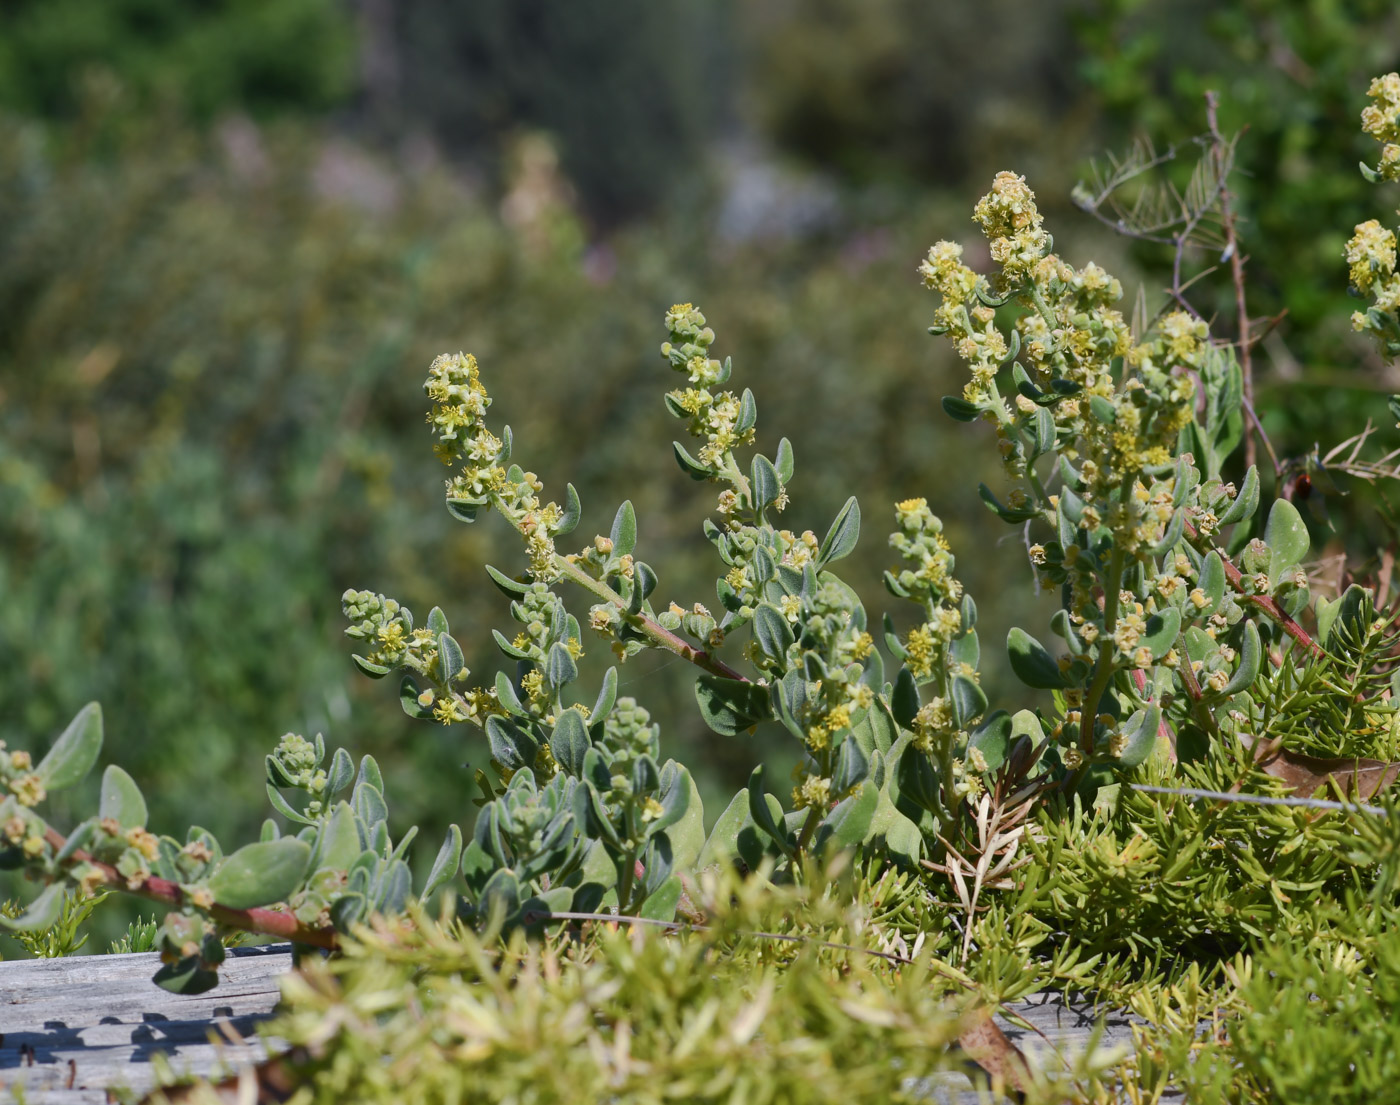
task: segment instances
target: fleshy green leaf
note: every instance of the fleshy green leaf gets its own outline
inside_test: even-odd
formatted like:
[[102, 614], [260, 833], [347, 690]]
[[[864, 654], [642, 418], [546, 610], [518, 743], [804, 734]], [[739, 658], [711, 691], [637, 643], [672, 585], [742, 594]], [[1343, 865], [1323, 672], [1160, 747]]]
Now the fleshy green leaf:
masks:
[[1043, 645], [1020, 628], [1014, 626], [1008, 633], [1007, 645], [1010, 662], [1014, 674], [1027, 686], [1038, 689], [1059, 689], [1066, 685], [1055, 659]]
[[405, 675], [400, 683], [399, 696], [401, 707], [406, 715], [417, 720], [429, 720], [433, 718], [433, 708], [423, 706], [419, 701], [420, 692], [416, 684], [411, 676]]
[[1296, 508], [1287, 499], [1277, 499], [1271, 508], [1265, 531], [1264, 539], [1270, 550], [1271, 555], [1268, 573], [1270, 581], [1276, 586], [1283, 575], [1297, 565], [1307, 553], [1309, 546], [1309, 537], [1306, 525]]
[[1261, 670], [1264, 650], [1258, 629], [1253, 620], [1246, 623], [1239, 661], [1236, 670], [1221, 692], [1226, 697], [1239, 693], [1249, 688], [1255, 681]]
[[24, 932], [35, 931], [51, 928], [58, 921], [62, 908], [65, 891], [64, 886], [60, 881], [49, 885], [36, 897], [19, 917], [10, 919], [0, 915], [0, 928], [15, 932]]
[[687, 771], [683, 781], [689, 792], [684, 814], [664, 831], [671, 845], [672, 864], [675, 870], [684, 873], [693, 870], [702, 851], [706, 844], [703, 802], [697, 785]]
[[360, 856], [362, 849], [354, 812], [347, 802], [342, 801], [337, 804], [330, 817], [321, 828], [315, 862], [319, 868], [329, 868], [339, 871], [347, 871]]
[[672, 442], [672, 448], [678, 464], [685, 473], [696, 481], [704, 481], [710, 478], [713, 470], [697, 461], [679, 442]]
[[1250, 466], [1245, 476], [1239, 492], [1230, 506], [1220, 517], [1218, 522], [1220, 526], [1246, 521], [1251, 518], [1258, 508], [1260, 497], [1260, 479], [1256, 466]]
[[695, 693], [702, 717], [710, 728], [721, 735], [733, 736], [761, 721], [770, 719], [772, 715], [771, 704], [767, 689], [752, 682], [729, 679], [706, 673], [696, 680]]
[[890, 702], [892, 714], [901, 727], [910, 728], [921, 705], [919, 691], [915, 680], [907, 668], [901, 667], [895, 679]]
[[306, 872], [311, 850], [308, 844], [296, 838], [286, 837], [274, 841], [251, 844], [240, 849], [227, 858], [208, 881], [207, 887], [219, 904], [236, 909], [254, 908], [287, 899], [299, 885]]
[[1134, 768], [1143, 763], [1154, 749], [1159, 733], [1161, 715], [1159, 706], [1154, 704], [1146, 709], [1136, 711], [1122, 726], [1121, 733], [1126, 739], [1126, 744], [1117, 760], [1123, 767]]
[[460, 646], [452, 636], [445, 632], [438, 637], [440, 674], [444, 683], [451, 684], [465, 668], [463, 654]]
[[393, 669], [387, 666], [374, 663], [357, 654], [352, 654], [352, 660], [360, 671], [368, 677], [377, 679], [388, 675]]
[[137, 784], [125, 770], [116, 765], [109, 765], [103, 775], [100, 793], [99, 818], [113, 818], [125, 829], [137, 827], [144, 828], [147, 820], [147, 805]]
[[767, 794], [763, 780], [764, 768], [760, 763], [751, 774], [747, 791], [749, 814], [755, 824], [774, 841], [784, 854], [791, 856], [792, 849], [781, 813], [780, 805], [776, 816], [770, 804], [777, 805], [777, 801]]
[[103, 722], [101, 708], [97, 702], [90, 702], [78, 712], [35, 769], [47, 791], [56, 791], [75, 785], [85, 777], [97, 761], [103, 742]]
[[722, 860], [739, 858], [739, 835], [744, 826], [750, 822], [748, 789], [744, 788], [737, 792], [715, 824], [696, 861], [696, 867], [705, 868]]
[[856, 499], [853, 495], [846, 502], [830, 527], [821, 544], [817, 558], [819, 568], [848, 555], [853, 551], [858, 541], [861, 518], [860, 509]]
[[564, 687], [578, 678], [579, 670], [572, 654], [564, 643], [557, 641], [551, 645], [546, 657], [544, 674], [550, 686], [556, 689]]
[[643, 902], [638, 911], [638, 915], [644, 918], [660, 921], [670, 921], [675, 917], [675, 913], [683, 888], [681, 879], [675, 875], [671, 876]]
[[513, 599], [522, 597], [530, 592], [531, 585], [512, 579], [488, 564], [484, 566], [489, 577], [499, 590], [508, 597]]
[[1005, 761], [1013, 735], [1013, 724], [1011, 716], [1004, 710], [997, 709], [990, 714], [969, 737], [968, 749], [977, 749], [981, 751], [986, 762], [988, 770], [993, 772], [999, 769]]
[[780, 440], [775, 458], [775, 466], [780, 478], [785, 484], [791, 480], [794, 470], [794, 454], [790, 441], [785, 437]]
[[1216, 612], [1224, 597], [1226, 580], [1222, 560], [1218, 552], [1212, 549], [1203, 560], [1199, 574], [1198, 585], [1207, 599], [1207, 605], [1199, 610], [1199, 616], [1206, 617]]
[[839, 802], [827, 816], [819, 827], [813, 845], [819, 848], [829, 839], [833, 839], [843, 846], [852, 847], [863, 842], [871, 826], [879, 801], [879, 790], [871, 780], [864, 781], [855, 793]]
[[1154, 660], [1163, 657], [1174, 645], [1180, 632], [1181, 612], [1174, 607], [1169, 607], [1158, 613], [1153, 615], [1147, 619], [1143, 636], [1139, 639], [1139, 647], [1146, 647], [1150, 649]]
[[779, 660], [784, 656], [793, 642], [793, 635], [786, 618], [776, 606], [767, 602], [761, 602], [755, 609], [753, 617], [753, 626], [754, 636], [765, 655], [772, 659]]
[[979, 496], [987, 506], [1003, 520], [1009, 523], [1017, 523], [1026, 521], [1039, 516], [1039, 510], [1030, 507], [1022, 508], [1013, 508], [1003, 505], [986, 484], [979, 484]]
[[610, 555], [617, 557], [631, 554], [636, 549], [637, 531], [634, 507], [630, 500], [626, 500], [620, 505], [611, 528], [610, 537], [613, 547]]
[[549, 741], [550, 749], [555, 759], [566, 772], [575, 777], [581, 776], [583, 769], [583, 759], [591, 745], [582, 713], [575, 707], [563, 711], [558, 718]]
[[942, 408], [948, 416], [958, 421], [968, 423], [975, 421], [980, 417], [981, 411], [980, 407], [959, 397], [951, 396], [944, 396], [941, 401]]
[[605, 674], [602, 683], [598, 696], [588, 718], [590, 726], [599, 724], [609, 716], [615, 706], [618, 681], [618, 672], [616, 667], [610, 667]]
[[951, 694], [954, 716], [959, 727], [964, 729], [985, 711], [988, 703], [987, 698], [980, 686], [965, 676], [959, 675], [953, 678], [951, 686]]
[[751, 487], [756, 509], [761, 512], [778, 500], [782, 489], [775, 466], [763, 454], [755, 454], [751, 464]]
[[573, 484], [566, 484], [566, 505], [559, 519], [552, 528], [554, 536], [565, 536], [575, 529], [581, 517], [581, 503], [577, 492]]

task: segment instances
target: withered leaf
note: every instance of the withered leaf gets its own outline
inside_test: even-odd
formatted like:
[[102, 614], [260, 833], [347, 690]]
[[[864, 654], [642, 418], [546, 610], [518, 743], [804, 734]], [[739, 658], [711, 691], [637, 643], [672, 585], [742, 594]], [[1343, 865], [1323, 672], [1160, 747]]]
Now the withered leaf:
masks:
[[958, 1041], [962, 1050], [988, 1074], [994, 1083], [1010, 1087], [1021, 1093], [1026, 1093], [1030, 1086], [1029, 1068], [1026, 1059], [995, 1022], [991, 1009], [985, 1007], [971, 1015], [968, 1025], [959, 1036]]
[[1322, 758], [1269, 746], [1262, 743], [1255, 744], [1256, 766], [1262, 771], [1280, 780], [1291, 790], [1309, 798], [1320, 788], [1329, 787], [1334, 779], [1344, 794], [1360, 800], [1370, 799], [1379, 791], [1392, 785], [1400, 775], [1400, 763], [1366, 758]]

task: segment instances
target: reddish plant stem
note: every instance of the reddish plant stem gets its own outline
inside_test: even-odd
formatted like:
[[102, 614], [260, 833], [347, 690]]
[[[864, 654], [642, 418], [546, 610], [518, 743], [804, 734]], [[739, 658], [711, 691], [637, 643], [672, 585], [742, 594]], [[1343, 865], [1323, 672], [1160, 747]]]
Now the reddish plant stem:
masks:
[[[221, 924], [244, 931], [280, 937], [296, 943], [333, 950], [339, 947], [339, 935], [333, 927], [311, 928], [304, 925], [289, 913], [264, 908], [236, 909], [215, 903], [206, 912]], [[178, 884], [152, 875], [135, 888], [130, 887], [126, 879], [112, 866], [96, 859], [88, 852], [78, 848], [71, 855], [71, 862], [88, 864], [102, 875], [105, 886], [177, 908], [186, 904], [187, 896]], [[48, 827], [45, 835], [49, 844], [59, 851], [66, 845], [66, 838], [52, 827]]]
[[1204, 700], [1203, 692], [1196, 677], [1192, 662], [1183, 640], [1181, 644], [1181, 651], [1178, 669], [1188, 695], [1192, 701], [1192, 708], [1205, 730], [1214, 737], [1219, 737], [1219, 730], [1214, 717]]
[[[1271, 597], [1248, 592], [1243, 586], [1241, 573], [1228, 557], [1221, 556], [1224, 572], [1231, 587], [1244, 599], [1259, 608], [1285, 632], [1306, 648], [1314, 657], [1322, 658], [1327, 654], [1301, 625], [1283, 610]], [[1185, 524], [1185, 535], [1194, 542], [1200, 540], [1199, 532], [1188, 520]]]

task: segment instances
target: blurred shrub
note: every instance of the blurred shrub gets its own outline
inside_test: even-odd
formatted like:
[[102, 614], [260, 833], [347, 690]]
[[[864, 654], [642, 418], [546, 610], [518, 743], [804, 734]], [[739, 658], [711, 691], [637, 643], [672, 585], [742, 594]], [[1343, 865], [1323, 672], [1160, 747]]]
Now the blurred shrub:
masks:
[[[1048, 151], [1047, 133], [1074, 123], [1065, 117], [1078, 97], [1063, 61], [1072, 45], [1065, 0], [1028, 4], [1012, 0], [990, 0], [974, 5], [901, 0], [758, 0], [738, 6], [738, 24], [746, 52], [742, 72], [743, 101], [752, 119], [784, 150], [860, 181], [888, 178], [955, 184], [1004, 166], [981, 163], [985, 151], [993, 148], [1002, 159], [1019, 147], [1036, 156]], [[1026, 157], [1017, 151], [1018, 173], [1027, 171]]]
[[0, 10], [0, 107], [43, 116], [69, 116], [77, 107], [76, 86], [85, 71], [95, 66], [111, 72], [138, 95], [171, 98], [202, 119], [234, 106], [256, 111], [319, 109], [342, 99], [350, 90], [354, 45], [353, 24], [346, 4], [333, 0], [104, 0], [8, 0]]
[[606, 224], [643, 214], [696, 171], [725, 99], [727, 35], [722, 5], [705, 0], [572, 0], [564, 5], [537, 0], [481, 0], [467, 5], [444, 0], [411, 0], [398, 6], [392, 22], [399, 59], [398, 109], [414, 126], [428, 125], [451, 150], [490, 161], [515, 130], [524, 127], [548, 129], [559, 141], [565, 169], [591, 213]]

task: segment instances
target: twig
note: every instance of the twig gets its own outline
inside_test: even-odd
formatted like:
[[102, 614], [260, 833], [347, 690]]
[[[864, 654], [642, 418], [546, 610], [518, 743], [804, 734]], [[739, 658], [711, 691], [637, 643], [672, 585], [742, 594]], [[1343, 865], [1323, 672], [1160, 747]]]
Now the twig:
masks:
[[1238, 803], [1349, 812], [1362, 812], [1383, 817], [1388, 816], [1384, 808], [1369, 805], [1328, 800], [1294, 797], [1284, 797], [1222, 792], [1193, 788], [1171, 788], [1142, 784], [1128, 784], [1136, 791]]
[[[1261, 609], [1286, 633], [1305, 647], [1315, 657], [1321, 659], [1326, 657], [1326, 652], [1295, 619], [1288, 615], [1270, 596], [1251, 593], [1244, 588], [1242, 574], [1227, 556], [1222, 556], [1221, 560], [1227, 580], [1240, 597]], [[1187, 521], [1184, 527], [1185, 535], [1194, 542], [1200, 540], [1199, 533], [1191, 522]]]

